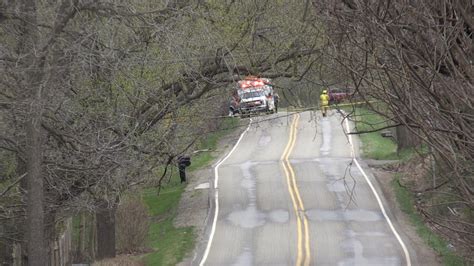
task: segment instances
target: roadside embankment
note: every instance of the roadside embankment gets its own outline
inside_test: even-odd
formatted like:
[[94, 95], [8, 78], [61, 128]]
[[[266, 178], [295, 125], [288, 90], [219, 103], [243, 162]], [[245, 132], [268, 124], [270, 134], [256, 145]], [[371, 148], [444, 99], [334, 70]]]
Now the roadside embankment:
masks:
[[417, 256], [419, 265], [463, 265], [463, 259], [454, 252], [453, 245], [440, 235], [431, 224], [427, 223], [417, 208], [417, 203], [421, 200], [415, 191], [415, 186], [421, 186], [421, 182], [425, 182], [428, 174], [425, 165], [428, 160], [427, 148], [423, 146], [397, 151], [397, 144], [393, 138], [383, 137], [380, 131], [375, 129], [387, 126], [387, 122], [379, 115], [364, 108], [354, 108], [351, 118], [354, 122], [357, 131], [374, 131], [359, 135], [361, 143], [362, 156], [371, 168], [383, 190], [392, 211], [405, 233], [415, 245], [414, 246]]

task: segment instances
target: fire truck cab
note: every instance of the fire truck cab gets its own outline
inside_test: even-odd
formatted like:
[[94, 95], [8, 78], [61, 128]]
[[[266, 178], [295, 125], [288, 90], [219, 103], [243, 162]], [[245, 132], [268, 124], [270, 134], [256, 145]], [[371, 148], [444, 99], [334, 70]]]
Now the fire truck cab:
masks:
[[239, 108], [241, 114], [244, 115], [257, 112], [266, 112], [273, 113], [275, 110], [274, 95], [273, 86], [271, 83], [270, 79], [254, 77], [246, 77], [245, 79], [238, 82], [237, 87], [237, 91], [239, 99], [240, 99]]

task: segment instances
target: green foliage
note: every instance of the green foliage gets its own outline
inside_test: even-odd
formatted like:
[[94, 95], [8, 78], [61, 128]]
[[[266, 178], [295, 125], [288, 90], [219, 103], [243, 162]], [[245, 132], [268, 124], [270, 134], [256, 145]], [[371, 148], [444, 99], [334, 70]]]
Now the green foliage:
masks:
[[415, 205], [413, 195], [404, 187], [400, 185], [398, 176], [392, 180], [392, 185], [395, 192], [396, 198], [399, 204], [400, 209], [408, 215], [411, 222], [415, 227], [418, 234], [424, 241], [427, 244], [435, 250], [438, 254], [442, 256], [443, 262], [444, 265], [451, 266], [464, 265], [464, 260], [460, 257], [455, 255], [448, 247], [448, 243], [442, 238], [434, 233], [426, 226], [419, 213], [415, 210], [414, 205]]

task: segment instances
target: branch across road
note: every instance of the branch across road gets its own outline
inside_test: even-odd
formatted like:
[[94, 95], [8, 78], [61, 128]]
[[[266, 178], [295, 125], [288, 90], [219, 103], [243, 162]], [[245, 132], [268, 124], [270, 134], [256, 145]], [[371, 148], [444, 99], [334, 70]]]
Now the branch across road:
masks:
[[[314, 120], [309, 111], [299, 114], [295, 114], [289, 119], [285, 117], [259, 121], [257, 117], [242, 134], [233, 148], [215, 167], [214, 200], [215, 208], [208, 240], [200, 265], [389, 265], [411, 265], [414, 254], [410, 254], [410, 244], [405, 241], [402, 233], [396, 230], [397, 226], [390, 219], [390, 213], [384, 206], [384, 201], [372, 176], [356, 158], [357, 143], [346, 136], [350, 126], [341, 127], [341, 115], [335, 114], [326, 118]], [[347, 187], [354, 187], [353, 194], [347, 193]], [[351, 164], [350, 176], [344, 175]]]

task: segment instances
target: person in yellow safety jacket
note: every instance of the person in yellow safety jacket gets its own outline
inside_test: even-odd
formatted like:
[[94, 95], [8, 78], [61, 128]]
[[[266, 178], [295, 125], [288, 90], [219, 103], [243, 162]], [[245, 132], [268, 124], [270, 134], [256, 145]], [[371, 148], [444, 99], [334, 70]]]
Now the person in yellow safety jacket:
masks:
[[329, 109], [329, 95], [327, 94], [327, 90], [323, 90], [322, 94], [320, 96], [320, 102], [321, 110], [324, 118], [325, 117], [326, 117], [328, 109]]

